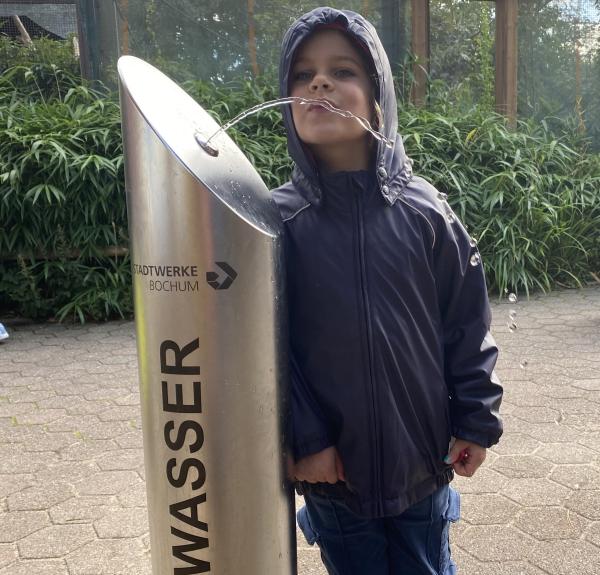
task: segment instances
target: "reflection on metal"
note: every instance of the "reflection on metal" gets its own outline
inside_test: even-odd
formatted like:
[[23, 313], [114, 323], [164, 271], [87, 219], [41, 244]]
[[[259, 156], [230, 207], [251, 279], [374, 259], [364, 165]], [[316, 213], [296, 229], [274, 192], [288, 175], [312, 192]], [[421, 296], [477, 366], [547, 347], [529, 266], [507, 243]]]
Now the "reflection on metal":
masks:
[[290, 487], [285, 478], [284, 453], [286, 343], [283, 323], [282, 242], [280, 218], [265, 186], [249, 162], [225, 133], [214, 139], [220, 153], [216, 158], [200, 150], [194, 134], [213, 134], [219, 126], [187, 94], [155, 68], [128, 55], [119, 60], [129, 224], [131, 243], [153, 575], [208, 573], [223, 575], [287, 575], [296, 573], [294, 514]]

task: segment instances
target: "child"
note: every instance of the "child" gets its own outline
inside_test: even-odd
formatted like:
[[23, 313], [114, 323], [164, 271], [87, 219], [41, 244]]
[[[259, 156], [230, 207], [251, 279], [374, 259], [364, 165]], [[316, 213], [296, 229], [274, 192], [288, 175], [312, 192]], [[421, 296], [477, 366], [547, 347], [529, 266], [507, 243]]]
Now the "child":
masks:
[[291, 181], [273, 191], [286, 225], [295, 467], [293, 473], [306, 504], [298, 518], [309, 541], [317, 541], [328, 572], [337, 575], [454, 574], [448, 543], [448, 522], [458, 519], [458, 495], [448, 487], [454, 472], [470, 477], [485, 458], [486, 448], [498, 442], [502, 429], [498, 414], [502, 391], [493, 371], [498, 351], [489, 333], [490, 314], [484, 277], [478, 251], [442, 196], [423, 179], [414, 176], [397, 129], [396, 99], [390, 65], [373, 26], [354, 12], [319, 7], [297, 20], [284, 36], [280, 68], [280, 95], [320, 99], [364, 117], [395, 144], [392, 149], [377, 141], [357, 123], [317, 105], [295, 104], [283, 111], [289, 151], [295, 163]]

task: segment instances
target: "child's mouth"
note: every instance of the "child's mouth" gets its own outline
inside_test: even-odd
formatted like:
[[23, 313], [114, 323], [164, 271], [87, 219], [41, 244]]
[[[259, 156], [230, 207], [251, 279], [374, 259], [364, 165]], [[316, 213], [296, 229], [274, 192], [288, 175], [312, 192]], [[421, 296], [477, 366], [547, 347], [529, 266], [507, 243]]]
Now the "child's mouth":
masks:
[[321, 113], [330, 111], [327, 106], [331, 106], [336, 107], [335, 104], [329, 101], [330, 100], [323, 100], [324, 104], [325, 105], [321, 105], [313, 103], [308, 106], [308, 111], [310, 112], [314, 111], [315, 112]]

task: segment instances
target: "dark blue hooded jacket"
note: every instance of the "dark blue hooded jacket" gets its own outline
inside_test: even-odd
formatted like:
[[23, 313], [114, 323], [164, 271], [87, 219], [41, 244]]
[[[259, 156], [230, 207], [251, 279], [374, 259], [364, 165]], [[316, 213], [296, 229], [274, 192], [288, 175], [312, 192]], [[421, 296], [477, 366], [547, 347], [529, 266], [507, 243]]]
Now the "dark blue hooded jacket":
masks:
[[490, 313], [484, 276], [477, 249], [441, 194], [425, 180], [414, 176], [397, 129], [397, 105], [389, 62], [373, 26], [356, 13], [320, 7], [299, 19], [283, 39], [280, 73], [281, 97], [288, 96], [288, 78], [296, 49], [314, 30], [322, 25], [339, 27], [368, 51], [378, 78], [378, 101], [384, 114], [383, 134], [396, 143], [392, 150], [379, 143], [372, 171], [321, 173], [297, 136], [289, 107], [283, 110], [290, 154], [295, 163], [291, 181], [273, 191], [285, 223], [291, 356], [294, 452], [297, 459], [335, 444], [343, 462], [347, 481], [343, 493], [357, 513], [370, 517], [395, 516], [452, 479], [452, 470], [443, 462], [451, 435], [488, 447], [497, 442], [503, 430], [497, 413], [503, 392], [493, 372], [498, 350], [489, 332]]

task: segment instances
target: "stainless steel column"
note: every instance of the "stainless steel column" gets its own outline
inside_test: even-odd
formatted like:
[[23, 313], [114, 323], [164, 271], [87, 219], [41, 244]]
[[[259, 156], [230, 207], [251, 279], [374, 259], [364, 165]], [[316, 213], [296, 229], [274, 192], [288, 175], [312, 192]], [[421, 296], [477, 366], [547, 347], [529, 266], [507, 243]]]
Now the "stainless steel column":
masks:
[[295, 531], [291, 492], [285, 479], [283, 450], [286, 403], [286, 345], [283, 318], [282, 251], [281, 226], [276, 207], [258, 173], [226, 134], [214, 139], [220, 155], [212, 157], [196, 144], [195, 131], [210, 135], [219, 127], [195, 101], [159, 71], [139, 59], [125, 56], [119, 62], [129, 225], [131, 242], [146, 474], [153, 575], [211, 573], [222, 575], [286, 575], [296, 573]]

